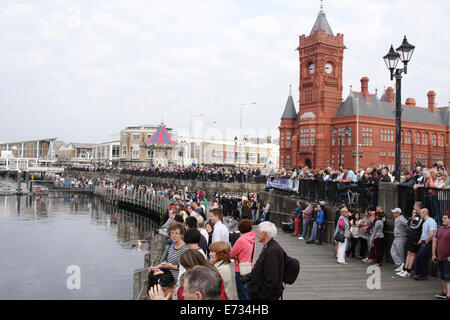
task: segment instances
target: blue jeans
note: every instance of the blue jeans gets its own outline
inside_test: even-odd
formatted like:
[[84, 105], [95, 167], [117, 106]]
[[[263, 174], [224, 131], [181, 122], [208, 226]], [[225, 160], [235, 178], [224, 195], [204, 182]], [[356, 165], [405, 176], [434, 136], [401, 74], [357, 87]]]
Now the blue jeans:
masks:
[[[235, 272], [236, 287], [238, 298], [238, 300], [250, 300], [248, 292], [248, 286], [250, 282], [248, 282], [244, 284], [240, 281], [240, 274], [239, 272]], [[233, 297], [228, 297], [228, 299], [231, 299]]]
[[310, 224], [311, 219], [303, 219], [302, 223], [303, 223], [302, 237], [305, 238], [308, 230], [309, 222]]
[[431, 213], [431, 217], [439, 224], [442, 224], [442, 220], [440, 207], [439, 205], [438, 196], [430, 196]]
[[313, 225], [311, 233], [309, 240], [310, 241], [315, 241], [316, 239], [317, 225], [315, 221], [313, 224]]
[[416, 265], [415, 272], [416, 276], [418, 276], [426, 278], [428, 275], [428, 264], [429, 262], [432, 249], [432, 242], [425, 244], [425, 241], [423, 241], [418, 252], [416, 256], [416, 260], [415, 265]]
[[255, 223], [257, 219], [257, 216], [256, 218], [257, 214], [257, 210], [252, 210], [252, 223]]

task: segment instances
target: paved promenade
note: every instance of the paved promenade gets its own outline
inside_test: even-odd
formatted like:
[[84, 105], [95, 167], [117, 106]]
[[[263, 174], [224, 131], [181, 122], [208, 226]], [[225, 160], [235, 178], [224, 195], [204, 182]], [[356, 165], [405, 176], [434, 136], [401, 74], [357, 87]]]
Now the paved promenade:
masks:
[[[313, 244], [306, 244], [306, 240], [299, 240], [289, 234], [282, 234], [278, 228], [278, 233], [275, 239], [283, 247], [287, 254], [300, 260], [301, 268], [299, 277], [295, 283], [286, 287], [283, 297], [286, 300], [324, 300], [335, 299], [339, 300], [346, 299], [371, 300], [408, 300], [412, 299], [421, 300], [435, 300], [434, 295], [442, 292], [442, 282], [436, 278], [429, 277], [430, 281], [417, 281], [412, 278], [400, 278], [394, 273], [395, 266], [390, 263], [384, 263], [381, 267], [381, 289], [368, 290], [367, 285], [367, 279], [372, 275], [365, 273], [369, 265], [358, 259], [347, 258], [348, 265], [341, 265], [336, 262], [334, 246], [327, 244], [319, 245]], [[258, 256], [262, 248], [262, 244], [257, 242], [256, 253]]]

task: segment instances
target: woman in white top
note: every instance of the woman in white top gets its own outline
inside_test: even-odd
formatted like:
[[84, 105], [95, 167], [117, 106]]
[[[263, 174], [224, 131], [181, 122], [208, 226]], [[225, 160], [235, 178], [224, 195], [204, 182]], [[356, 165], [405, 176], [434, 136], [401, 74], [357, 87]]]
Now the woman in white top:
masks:
[[361, 217], [359, 212], [356, 212], [353, 219], [350, 222], [350, 227], [351, 247], [351, 257], [355, 259], [355, 256], [356, 248], [359, 242], [361, 235], [362, 227], [360, 226], [361, 222]]
[[340, 211], [341, 215], [338, 220], [335, 231], [334, 236], [335, 239], [338, 232], [339, 234], [339, 232], [343, 234], [343, 242], [338, 242], [337, 262], [340, 264], [348, 264], [345, 260], [345, 254], [348, 240], [350, 237], [350, 224], [347, 218], [349, 214], [347, 209], [343, 207]]

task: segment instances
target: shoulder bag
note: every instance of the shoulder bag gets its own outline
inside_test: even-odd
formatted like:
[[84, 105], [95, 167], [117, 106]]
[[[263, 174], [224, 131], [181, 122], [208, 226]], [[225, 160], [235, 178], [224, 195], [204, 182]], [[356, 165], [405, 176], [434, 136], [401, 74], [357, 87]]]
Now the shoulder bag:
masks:
[[[339, 225], [340, 224], [340, 220], [339, 218], [338, 223], [336, 227], [340, 229], [339, 230], [336, 234], [334, 238], [337, 242], [345, 242], [345, 236], [344, 232]], [[345, 225], [345, 220], [344, 223]]]
[[249, 262], [239, 262], [239, 258], [238, 261], [240, 273], [240, 279], [241, 283], [245, 284], [245, 283], [249, 282], [251, 278], [252, 264], [254, 253], [255, 248], [256, 244], [254, 244], [251, 257], [251, 261]]

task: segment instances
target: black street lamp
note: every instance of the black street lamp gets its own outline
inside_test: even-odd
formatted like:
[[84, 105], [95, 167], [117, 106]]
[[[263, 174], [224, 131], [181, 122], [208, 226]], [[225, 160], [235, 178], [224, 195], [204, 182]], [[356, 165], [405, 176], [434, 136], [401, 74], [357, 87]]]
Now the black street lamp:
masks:
[[[338, 134], [339, 142], [339, 168], [341, 168], [342, 160], [342, 139], [344, 136], [347, 137], [351, 129], [347, 126], [344, 129], [344, 134], [340, 133]], [[333, 133], [333, 136], [336, 136], [336, 132], [337, 130], [335, 126], [334, 125], [331, 129]]]
[[[394, 51], [392, 44], [389, 51], [383, 58], [387, 67], [390, 71], [391, 81], [395, 76], [396, 82], [396, 112], [395, 110], [396, 118], [396, 147], [395, 164], [396, 176], [395, 174], [396, 181], [400, 181], [401, 153], [401, 85], [402, 73], [407, 74], [407, 66], [411, 58], [414, 51], [415, 47], [407, 42], [406, 36], [405, 35], [401, 46]], [[405, 68], [401, 68], [396, 69], [399, 60], [401, 60]]]

